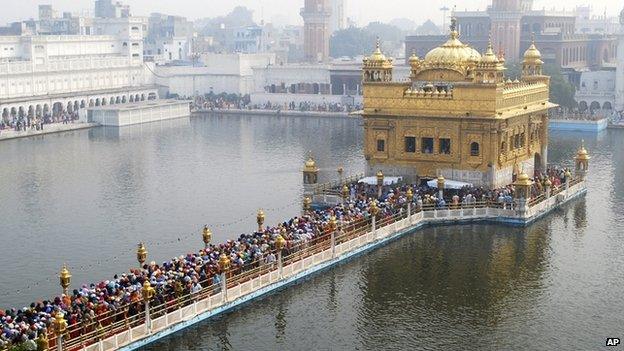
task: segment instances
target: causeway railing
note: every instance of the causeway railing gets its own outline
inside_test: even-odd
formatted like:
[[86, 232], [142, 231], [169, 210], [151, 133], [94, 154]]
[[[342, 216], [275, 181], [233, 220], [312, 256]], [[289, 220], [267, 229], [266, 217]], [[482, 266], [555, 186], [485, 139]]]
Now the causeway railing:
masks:
[[[207, 313], [229, 305], [236, 300], [274, 284], [284, 281], [316, 265], [334, 260], [345, 254], [354, 253], [357, 249], [393, 235], [407, 228], [422, 224], [427, 221], [475, 219], [519, 216], [515, 205], [493, 202], [479, 201], [471, 204], [450, 204], [443, 207], [427, 204], [420, 207], [413, 204], [403, 206], [393, 215], [363, 218], [354, 222], [339, 223], [338, 228], [327, 228], [315, 238], [309, 241], [289, 242], [281, 254], [276, 251], [278, 259], [274, 262], [257, 261], [228, 271], [223, 282], [214, 282], [212, 278], [200, 282], [202, 289], [196, 293], [182, 293], [183, 289], [175, 289], [175, 293], [147, 303], [137, 294], [135, 299], [118, 310], [99, 313], [78, 323], [69, 325], [62, 339], [62, 350], [106, 351], [119, 349]], [[542, 196], [527, 202], [528, 210], [524, 218], [529, 218], [552, 207], [557, 201], [557, 195], [563, 193], [567, 199], [584, 190], [583, 180], [575, 179], [566, 186], [553, 190], [549, 198]], [[57, 338], [51, 330], [48, 336], [50, 350], [57, 347]], [[145, 312], [149, 305], [149, 313]]]

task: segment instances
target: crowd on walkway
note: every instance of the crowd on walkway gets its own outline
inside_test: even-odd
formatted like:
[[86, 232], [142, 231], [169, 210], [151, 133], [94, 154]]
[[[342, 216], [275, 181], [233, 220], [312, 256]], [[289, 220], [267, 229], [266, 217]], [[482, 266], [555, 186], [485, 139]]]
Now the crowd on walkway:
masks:
[[31, 130], [43, 131], [45, 125], [56, 123], [68, 124], [78, 120], [79, 116], [77, 111], [73, 112], [65, 112], [67, 111], [54, 115], [47, 113], [40, 116], [13, 116], [9, 118], [0, 118], [0, 132], [8, 130], [12, 130], [17, 132]]
[[[414, 210], [428, 206], [473, 205], [479, 202], [499, 203], [503, 206], [511, 204], [514, 193], [513, 185], [493, 190], [477, 187], [465, 187], [461, 189], [445, 191], [444, 197], [439, 197], [439, 190], [425, 185], [406, 185], [384, 186], [379, 197], [377, 185], [355, 183], [350, 185], [348, 197], [343, 204], [323, 210], [308, 210], [304, 215], [292, 218], [275, 226], [267, 227], [250, 234], [241, 234], [237, 239], [210, 245], [196, 253], [190, 253], [159, 264], [152, 262], [96, 284], [86, 284], [72, 290], [69, 294], [33, 303], [21, 309], [0, 310], [0, 351], [16, 344], [32, 346], [39, 335], [52, 328], [53, 315], [59, 310], [63, 313], [70, 326], [94, 326], [118, 312], [120, 320], [143, 313], [141, 290], [147, 280], [156, 291], [153, 305], [174, 304], [181, 296], [200, 293], [204, 289], [220, 282], [219, 256], [226, 254], [231, 262], [230, 274], [234, 275], [242, 271], [265, 264], [273, 264], [276, 260], [276, 241], [280, 234], [286, 241], [285, 254], [296, 253], [315, 239], [328, 239], [325, 234], [331, 231], [331, 219], [335, 218], [339, 222], [348, 225], [371, 217], [371, 205], [374, 200], [379, 210], [378, 219], [387, 218], [406, 211], [408, 187], [412, 189]], [[563, 185], [567, 173], [565, 169], [553, 168], [546, 172], [535, 175], [534, 197], [538, 195], [544, 178], [549, 177], [553, 184]], [[107, 323], [118, 321], [110, 319]]]
[[297, 102], [293, 101], [279, 104], [273, 103], [269, 101], [263, 104], [252, 104], [249, 95], [221, 94], [219, 95], [210, 94], [193, 98], [193, 109], [200, 110], [259, 110], [282, 111], [315, 112], [329, 112], [338, 113], [342, 112], [349, 113], [361, 109], [362, 105], [356, 104], [357, 105], [338, 103], [330, 103], [326, 102], [320, 103], [316, 103], [308, 101]]

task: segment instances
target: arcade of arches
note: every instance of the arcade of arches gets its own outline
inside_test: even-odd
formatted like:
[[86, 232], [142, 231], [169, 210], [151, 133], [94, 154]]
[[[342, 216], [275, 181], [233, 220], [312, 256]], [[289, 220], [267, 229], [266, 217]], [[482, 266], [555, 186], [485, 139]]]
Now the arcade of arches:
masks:
[[35, 118], [42, 118], [48, 116], [53, 118], [57, 118], [65, 114], [74, 115], [83, 108], [111, 105], [137, 102], [158, 99], [158, 92], [154, 89], [148, 89], [130, 93], [107, 94], [69, 98], [45, 100], [34, 100], [26, 102], [4, 103], [0, 100], [0, 109], [2, 118], [0, 122], [8, 124], [16, 120]]

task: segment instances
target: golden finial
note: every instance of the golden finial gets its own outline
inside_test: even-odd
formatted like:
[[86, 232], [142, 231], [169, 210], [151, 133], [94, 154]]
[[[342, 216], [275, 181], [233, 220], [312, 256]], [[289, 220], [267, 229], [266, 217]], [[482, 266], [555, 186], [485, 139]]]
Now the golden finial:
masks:
[[206, 247], [207, 248], [211, 241], [212, 235], [212, 233], [210, 229], [209, 229], [206, 224], [203, 229], [202, 236], [203, 241]]
[[370, 209], [369, 211], [372, 216], [376, 216], [379, 212], [379, 209], [377, 205], [377, 201], [373, 199], [370, 205]]
[[141, 267], [143, 267], [143, 266], [146, 261], [148, 252], [144, 244], [143, 243], [139, 243], [136, 255], [137, 253], [137, 260]]
[[148, 302], [152, 300], [154, 297], [155, 293], [155, 289], [151, 286], [150, 281], [146, 279], [144, 282], [141, 292], [141, 293], [143, 297], [144, 301]]
[[69, 288], [71, 283], [71, 279], [72, 275], [68, 269], [66, 264], [64, 264], [60, 272], [59, 278], [61, 287], [63, 288], [63, 294], [67, 294]]
[[349, 196], [349, 188], [345, 183], [342, 188], [341, 193], [343, 200], [346, 200]]
[[307, 197], [304, 197], [303, 203], [304, 209], [305, 211], [309, 211], [311, 206], [312, 202], [311, 198], [306, 196]]
[[439, 189], [444, 189], [445, 183], [445, 179], [442, 174], [440, 174], [437, 179], [438, 190]]
[[383, 186], [384, 184], [384, 175], [382, 171], [380, 170], [379, 170], [376, 175], [377, 181], [377, 185], [379, 186]]
[[337, 219], [335, 215], [333, 215], [330, 217], [329, 224], [330, 230], [335, 231], [337, 227]]
[[284, 248], [286, 244], [286, 241], [284, 237], [280, 234], [278, 234], [276, 238], [275, 243], [276, 248], [278, 251], [282, 251]]
[[413, 200], [413, 191], [411, 186], [409, 187], [408, 188], [408, 189], [406, 193], [406, 195], [408, 202], [412, 202]]
[[258, 231], [260, 231], [260, 233], [263, 229], [263, 224], [265, 220], [265, 214], [263, 210], [261, 209], [259, 209], [257, 213], [257, 217], [256, 218], [258, 226]]
[[218, 263], [219, 267], [223, 273], [229, 270], [230, 268], [231, 262], [229, 257], [224, 253], [222, 253], [219, 258]]
[[59, 337], [63, 335], [67, 330], [67, 326], [68, 326], [67, 322], [64, 317], [63, 313], [61, 311], [57, 311], [54, 315], [54, 330], [57, 337]]

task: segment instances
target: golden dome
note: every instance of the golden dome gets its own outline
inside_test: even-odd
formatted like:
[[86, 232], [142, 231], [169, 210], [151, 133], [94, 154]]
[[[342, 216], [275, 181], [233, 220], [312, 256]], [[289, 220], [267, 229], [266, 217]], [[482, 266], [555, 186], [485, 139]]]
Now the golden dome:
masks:
[[379, 37], [377, 38], [376, 47], [374, 51], [370, 57], [365, 57], [363, 61], [365, 66], [382, 67], [392, 67], [392, 59], [386, 57], [381, 50]]
[[424, 60], [429, 63], [453, 63], [476, 62], [481, 59], [481, 55], [476, 50], [461, 42], [457, 37], [457, 32], [452, 32], [449, 40], [441, 46], [433, 49], [427, 53]]
[[318, 170], [317, 166], [316, 168], [316, 163], [310, 152], [310, 154], [308, 160], [305, 162], [304, 167], [304, 171], [307, 172], [317, 172]]
[[496, 55], [493, 50], [491, 39], [488, 43], [488, 46], [486, 51], [484, 54], [481, 58], [480, 62], [483, 63], [491, 63], [495, 64], [499, 62], [499, 61]]
[[465, 44], [464, 44], [458, 39], [459, 35], [456, 29], [457, 27], [457, 20], [453, 17], [451, 21], [451, 31], [449, 40], [441, 46], [433, 49], [425, 56], [425, 61], [429, 63], [454, 63], [473, 62], [477, 62], [480, 60], [481, 56], [479, 52]]
[[529, 176], [523, 171], [518, 175], [518, 176], [515, 183], [513, 184], [516, 186], [531, 186], [533, 183]]
[[578, 151], [576, 158], [576, 160], [582, 161], [586, 161], [590, 159], [588, 152], [585, 148], [584, 146], [584, 142], [583, 141], [581, 147]]
[[540, 51], [538, 50], [535, 44], [534, 37], [531, 44], [524, 54], [524, 59], [525, 63], [537, 63], [542, 64]]
[[415, 52], [413, 52], [409, 59], [409, 63], [412, 67], [413, 66], [419, 63], [420, 61], [419, 57], [417, 56]]

